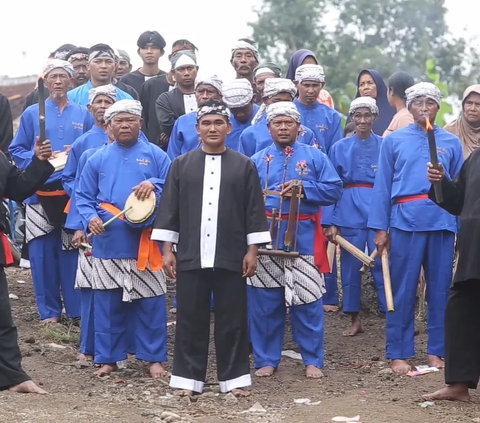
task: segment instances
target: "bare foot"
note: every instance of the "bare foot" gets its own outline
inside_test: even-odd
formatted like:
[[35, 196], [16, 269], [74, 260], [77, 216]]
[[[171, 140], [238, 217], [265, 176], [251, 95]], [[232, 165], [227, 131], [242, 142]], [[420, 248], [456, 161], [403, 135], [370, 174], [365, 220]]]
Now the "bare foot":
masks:
[[165, 377], [167, 374], [167, 372], [162, 365], [163, 364], [156, 362], [158, 363], [150, 363], [149, 368], [149, 372], [151, 377], [154, 379]]
[[47, 394], [47, 391], [44, 390], [37, 386], [33, 381], [29, 380], [9, 388], [10, 391], [20, 393], [30, 393], [43, 394]]
[[193, 395], [193, 391], [189, 390], [175, 390], [174, 393], [176, 396], [185, 397], [192, 397]]
[[334, 305], [323, 305], [323, 308], [324, 312], [331, 313], [335, 313], [339, 311], [339, 307]]
[[264, 366], [266, 367], [259, 368], [255, 373], [256, 376], [261, 377], [271, 377], [275, 371], [275, 368], [271, 366]]
[[177, 308], [174, 307], [169, 310], [171, 312], [169, 313], [176, 314], [177, 312]]
[[440, 401], [448, 400], [449, 401], [458, 401], [469, 402], [471, 399], [467, 385], [463, 383], [456, 383], [448, 386], [435, 392], [431, 394], [424, 395], [423, 398], [427, 400]]
[[390, 365], [393, 372], [400, 375], [404, 375], [413, 369], [411, 367], [406, 360], [402, 360], [398, 359], [396, 360], [392, 360]]
[[440, 369], [445, 367], [445, 364], [443, 359], [437, 356], [428, 354], [430, 355], [427, 355], [427, 364], [431, 367], [435, 367]]
[[324, 376], [322, 371], [318, 368], [315, 366], [311, 365], [307, 365], [306, 368], [306, 377], [309, 378], [321, 378]]
[[247, 397], [251, 395], [251, 392], [247, 390], [237, 388], [235, 389], [234, 389], [230, 392], [236, 397]]
[[343, 332], [343, 336], [347, 337], [351, 337], [364, 332], [359, 314], [355, 312], [352, 316], [351, 326], [349, 330]]
[[46, 324], [53, 323], [58, 323], [59, 321], [59, 317], [50, 317], [52, 318], [48, 318], [41, 321], [41, 322]]
[[109, 376], [110, 374], [116, 370], [118, 370], [118, 368], [116, 364], [105, 364], [101, 365], [100, 369], [95, 372], [95, 375], [99, 377]]

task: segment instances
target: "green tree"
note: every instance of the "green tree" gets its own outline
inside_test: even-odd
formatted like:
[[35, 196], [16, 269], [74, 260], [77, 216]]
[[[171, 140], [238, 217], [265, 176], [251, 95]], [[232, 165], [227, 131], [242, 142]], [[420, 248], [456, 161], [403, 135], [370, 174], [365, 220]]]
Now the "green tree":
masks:
[[404, 70], [410, 73], [418, 80], [429, 79], [424, 65], [429, 60], [433, 60], [438, 78], [449, 86], [451, 94], [459, 96], [467, 86], [480, 77], [480, 70], [474, 54], [466, 40], [452, 37], [445, 20], [444, 0], [425, 0], [421, 2], [410, 0], [264, 0], [262, 5], [257, 11], [257, 21], [250, 24], [253, 30], [253, 36], [259, 44], [261, 55], [284, 66], [293, 52], [301, 47], [313, 50], [326, 70], [327, 90], [336, 92], [334, 96], [345, 99], [347, 84], [355, 83], [359, 70], [366, 68], [376, 69], [386, 79], [397, 70]]

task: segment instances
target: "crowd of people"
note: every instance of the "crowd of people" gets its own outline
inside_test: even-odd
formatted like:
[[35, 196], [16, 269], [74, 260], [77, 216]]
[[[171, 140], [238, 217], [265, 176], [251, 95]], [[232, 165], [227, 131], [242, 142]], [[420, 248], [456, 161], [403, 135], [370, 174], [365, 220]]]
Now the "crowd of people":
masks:
[[[62, 317], [80, 319], [80, 360], [93, 361], [98, 377], [109, 375], [130, 354], [147, 363], [151, 378], [166, 377], [167, 314], [165, 298], [167, 283], [175, 280], [176, 333], [170, 386], [181, 396], [202, 393], [207, 369], [211, 309], [215, 316], [215, 341], [220, 391], [246, 397], [251, 381], [249, 354], [253, 356], [256, 377], [271, 377], [280, 364], [287, 311], [308, 378], [323, 377], [325, 313], [338, 311], [337, 270], [327, 257], [327, 246], [340, 236], [363, 252], [378, 253], [372, 272], [380, 312], [386, 315], [385, 347], [393, 371], [401, 376], [412, 370], [408, 360], [415, 355], [414, 332], [416, 293], [422, 267], [426, 278], [428, 366], [445, 369], [446, 387], [428, 398], [466, 400], [480, 378], [480, 345], [475, 324], [480, 272], [477, 250], [476, 149], [480, 142], [480, 84], [466, 88], [459, 117], [442, 129], [434, 123], [442, 101], [439, 89], [431, 82], [419, 82], [402, 70], [385, 79], [374, 69], [361, 69], [345, 127], [327, 90], [325, 72], [314, 52], [301, 49], [292, 55], [285, 78], [278, 63], [261, 62], [255, 42], [242, 38], [232, 47], [230, 59], [237, 79], [223, 82], [218, 75], [198, 76], [197, 47], [187, 39], [172, 43], [169, 71], [159, 69], [159, 59], [165, 54], [166, 42], [157, 31], [147, 31], [138, 38], [138, 53], [144, 64], [134, 71], [127, 53], [101, 43], [88, 48], [65, 45], [54, 51], [44, 67], [46, 140], [40, 139], [38, 88], [31, 93], [8, 151], [17, 168], [5, 160], [0, 175], [4, 196], [26, 203], [26, 239], [39, 318], [46, 324], [58, 324]], [[5, 274], [1, 274], [0, 389], [43, 393], [23, 372], [8, 300]], [[341, 265], [342, 311], [352, 317], [350, 327], [341, 335], [351, 337], [364, 332], [360, 316], [361, 262], [343, 249], [339, 258]], [[394, 311], [387, 312], [380, 256], [389, 252]], [[143, 219], [128, 218], [132, 195], [137, 207], [148, 209]], [[57, 170], [48, 162], [67, 151], [65, 167]], [[453, 285], [452, 276], [456, 251], [459, 257]], [[438, 198], [433, 186], [443, 188], [444, 198]], [[3, 266], [12, 264], [6, 250]]]

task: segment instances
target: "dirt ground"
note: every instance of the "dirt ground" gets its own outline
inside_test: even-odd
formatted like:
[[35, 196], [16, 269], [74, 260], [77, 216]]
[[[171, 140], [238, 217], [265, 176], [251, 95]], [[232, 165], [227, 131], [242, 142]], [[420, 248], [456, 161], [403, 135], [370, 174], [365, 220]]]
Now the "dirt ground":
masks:
[[[436, 403], [427, 407], [419, 406], [423, 402], [421, 395], [443, 386], [443, 373], [438, 373], [412, 378], [394, 376], [383, 371], [387, 365], [384, 355], [384, 319], [375, 313], [376, 306], [367, 282], [365, 288], [363, 317], [365, 324], [365, 333], [353, 338], [345, 338], [340, 335], [348, 325], [348, 319], [340, 313], [326, 315], [326, 357], [324, 370], [326, 377], [321, 380], [306, 380], [303, 375], [303, 367], [300, 361], [285, 357], [277, 373], [270, 379], [255, 378], [251, 397], [237, 400], [218, 393], [214, 364], [211, 359], [207, 378], [208, 390], [203, 395], [179, 401], [171, 396], [167, 380], [153, 381], [147, 377], [145, 365], [134, 360], [129, 361], [126, 369], [101, 380], [93, 376], [93, 368], [77, 368], [76, 363], [78, 328], [67, 321], [61, 330], [48, 330], [38, 322], [29, 272], [17, 269], [8, 269], [10, 292], [20, 298], [12, 301], [13, 314], [18, 328], [24, 366], [28, 373], [50, 393], [46, 396], [38, 396], [0, 392], [0, 423], [101, 423], [120, 422], [131, 423], [179, 421], [209, 423], [236, 422], [263, 422], [326, 423], [336, 416], [353, 417], [359, 415], [361, 423], [407, 423], [480, 422], [480, 396], [474, 393], [472, 404]], [[417, 357], [413, 364], [425, 364], [425, 336], [423, 323], [418, 322], [418, 334], [416, 338]], [[169, 368], [171, 361], [174, 325], [169, 327]], [[298, 350], [287, 332], [285, 339], [285, 350]], [[304, 398], [320, 404], [313, 405], [298, 404], [293, 401]], [[264, 408], [263, 412], [248, 411], [257, 402]], [[169, 321], [174, 321], [175, 315], [169, 315]], [[169, 303], [173, 293], [169, 292]]]

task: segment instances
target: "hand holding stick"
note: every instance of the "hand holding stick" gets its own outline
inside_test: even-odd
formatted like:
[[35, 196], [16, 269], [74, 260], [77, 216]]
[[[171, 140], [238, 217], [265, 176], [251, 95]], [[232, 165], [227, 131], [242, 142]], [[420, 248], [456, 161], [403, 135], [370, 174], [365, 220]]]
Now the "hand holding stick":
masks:
[[[128, 208], [123, 210], [119, 213], [104, 223], [103, 223], [102, 227], [103, 229], [113, 222], [114, 221], [123, 216], [129, 211], [133, 208], [131, 207]], [[87, 234], [86, 238], [88, 239], [95, 234], [91, 232], [92, 233]]]

